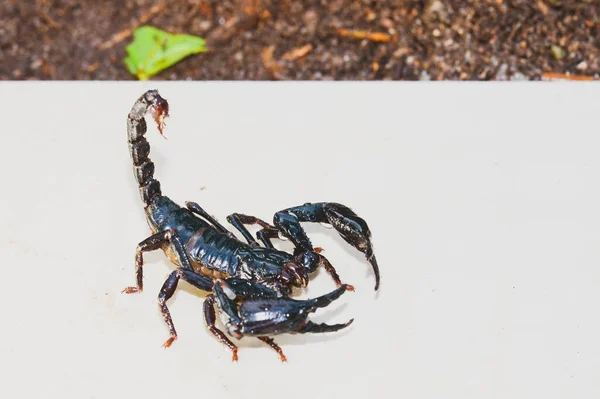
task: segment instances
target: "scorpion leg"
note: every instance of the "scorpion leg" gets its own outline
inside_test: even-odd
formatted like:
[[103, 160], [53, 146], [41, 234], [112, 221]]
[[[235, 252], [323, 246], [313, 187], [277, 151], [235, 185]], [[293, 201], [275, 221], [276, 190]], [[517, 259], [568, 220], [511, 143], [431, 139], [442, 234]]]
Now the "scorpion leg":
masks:
[[334, 227], [343, 239], [364, 254], [372, 266], [376, 278], [375, 290], [379, 289], [380, 279], [380, 271], [373, 250], [371, 240], [371, 233], [365, 221], [349, 208], [341, 204], [321, 202], [313, 204], [309, 203], [299, 206], [285, 209], [276, 213], [274, 217], [274, 224], [282, 234], [291, 240], [297, 248], [303, 251], [314, 251], [311, 242], [303, 228], [301, 227], [300, 222], [312, 222], [327, 223]]
[[203, 209], [197, 203], [193, 202], [186, 201], [185, 204], [188, 209], [192, 212], [204, 218], [216, 228], [219, 232], [227, 234], [230, 236], [233, 236], [231, 232], [228, 230], [214, 218]]
[[[258, 224], [264, 228], [260, 231], [271, 229], [275, 229], [275, 233], [277, 231], [275, 227], [270, 225], [262, 220], [255, 217], [237, 213], [227, 216], [227, 221], [230, 223], [241, 233], [251, 246], [257, 246], [259, 245], [249, 232], [244, 225], [247, 224]], [[257, 235], [265, 245], [266, 247], [273, 248], [273, 244], [269, 241], [268, 237], [263, 234]]]
[[[333, 266], [328, 260], [328, 259], [323, 256], [319, 254], [319, 266], [322, 266], [331, 277], [338, 287], [342, 286], [343, 284], [338, 274]], [[354, 286], [350, 285], [348, 285], [348, 290], [351, 291], [355, 291], [355, 290]], [[317, 252], [318, 254], [318, 251], [314, 251]], [[317, 250], [317, 248], [314, 249]]]
[[171, 298], [177, 288], [178, 282], [182, 275], [182, 270], [180, 269], [171, 273], [163, 285], [158, 296], [159, 306], [164, 319], [168, 326], [170, 334], [170, 338], [163, 344], [163, 347], [168, 348], [177, 338], [177, 334], [170, 313], [166, 304], [166, 301]]
[[236, 229], [238, 229], [252, 246], [252, 242], [257, 243], [248, 231], [243, 225], [246, 224], [258, 224], [263, 228], [256, 233], [258, 238], [263, 243], [266, 248], [274, 249], [272, 242], [270, 240], [274, 238], [278, 238], [278, 232], [277, 228], [256, 217], [237, 213], [235, 213], [228, 216], [227, 219]]
[[171, 244], [177, 257], [178, 264], [185, 269], [189, 270], [193, 270], [188, 257], [186, 253], [179, 237], [175, 231], [171, 229], [165, 231], [156, 233], [139, 243], [136, 249], [135, 263], [137, 287], [126, 287], [122, 292], [129, 294], [143, 291], [143, 252], [148, 252], [162, 248], [166, 244]]
[[182, 273], [181, 277], [187, 282], [195, 287], [207, 292], [212, 292], [213, 287], [214, 283], [212, 279], [203, 275], [197, 273], [191, 270], [179, 269]]
[[232, 351], [232, 361], [237, 361], [238, 359], [237, 353], [238, 349], [236, 345], [227, 338], [224, 333], [215, 326], [216, 319], [215, 306], [215, 297], [211, 294], [206, 297], [204, 304], [204, 311], [205, 321], [211, 333], [214, 335], [224, 344]]
[[[180, 268], [171, 273], [163, 285], [159, 294], [159, 305], [165, 321], [168, 325], [171, 336], [162, 346], [168, 348], [177, 338], [177, 334], [169, 311], [166, 305], [166, 301], [171, 298], [177, 287], [179, 279], [182, 278], [189, 283], [202, 290], [209, 292], [213, 290], [214, 284], [213, 280], [207, 277], [190, 270]], [[257, 298], [277, 298], [276, 292], [255, 282], [236, 278], [226, 279], [228, 285], [237, 297], [244, 298], [250, 297]], [[234, 360], [237, 360], [237, 349], [234, 344], [229, 341], [223, 333], [214, 326], [214, 298], [210, 294], [206, 299], [204, 306], [205, 315], [205, 319], [210, 330], [214, 334], [234, 352]]]
[[272, 230], [263, 228], [257, 232], [257, 238], [262, 242], [265, 247], [270, 249], [274, 249], [274, 245], [272, 244], [271, 239], [278, 238], [278, 234], [277, 230]]
[[279, 345], [277, 345], [273, 339], [268, 337], [257, 337], [257, 338], [265, 343], [275, 350], [279, 355], [282, 362], [287, 362], [287, 359]]
[[[164, 245], [172, 245], [178, 266], [177, 270], [173, 271], [164, 283], [161, 289], [158, 297], [160, 309], [164, 319], [168, 326], [171, 337], [164, 343], [163, 347], [169, 347], [177, 337], [177, 335], [169, 310], [166, 304], [167, 300], [171, 298], [177, 287], [179, 279], [184, 275], [184, 271], [193, 272], [191, 264], [179, 237], [175, 230], [171, 229], [157, 233], [142, 241], [138, 246], [135, 259], [137, 283], [137, 287], [127, 287], [123, 292], [128, 294], [143, 291], [143, 252], [146, 252], [163, 248]], [[207, 287], [206, 282], [203, 286]]]

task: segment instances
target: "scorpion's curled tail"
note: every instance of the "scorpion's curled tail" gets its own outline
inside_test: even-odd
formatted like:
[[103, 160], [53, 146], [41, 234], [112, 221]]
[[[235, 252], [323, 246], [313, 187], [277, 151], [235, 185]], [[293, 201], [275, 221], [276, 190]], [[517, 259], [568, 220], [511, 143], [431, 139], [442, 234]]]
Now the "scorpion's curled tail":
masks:
[[158, 94], [158, 90], [149, 90], [138, 99], [133, 106], [128, 116], [127, 126], [129, 149], [133, 161], [134, 173], [139, 185], [140, 193], [142, 199], [145, 205], [149, 205], [154, 198], [161, 196], [160, 183], [154, 177], [154, 164], [148, 156], [150, 151], [150, 145], [144, 136], [147, 131], [147, 126], [144, 117], [148, 109], [152, 112], [161, 135], [165, 125], [164, 120], [168, 115], [168, 102]]

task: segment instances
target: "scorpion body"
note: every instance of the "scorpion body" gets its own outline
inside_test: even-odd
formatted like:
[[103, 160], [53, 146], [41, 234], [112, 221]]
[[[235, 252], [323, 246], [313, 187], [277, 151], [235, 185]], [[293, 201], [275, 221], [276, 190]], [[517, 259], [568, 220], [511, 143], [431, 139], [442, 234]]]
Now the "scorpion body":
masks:
[[[205, 276], [216, 278], [237, 277], [262, 283], [284, 294], [289, 294], [289, 286], [284, 285], [281, 280], [288, 281], [286, 268], [293, 267], [293, 257], [285, 252], [258, 247], [254, 247], [237, 239], [231, 235], [220, 231], [195, 215], [187, 209], [179, 207], [167, 197], [161, 196], [146, 208], [147, 219], [152, 230], [158, 232], [174, 231], [181, 241], [194, 271]], [[170, 247], [166, 247], [167, 255], [174, 263], [178, 264], [176, 255]]]
[[[330, 223], [344, 239], [366, 255], [376, 274], [376, 290], [379, 285], [379, 271], [372, 249], [369, 230], [365, 222], [347, 207], [334, 203], [307, 204], [283, 210], [275, 214], [273, 226], [255, 217], [235, 213], [226, 218], [243, 235], [247, 242], [241, 241], [205, 211], [197, 203], [187, 202], [185, 209], [162, 194], [160, 183], [154, 177], [155, 166], [149, 157], [150, 146], [145, 137], [147, 126], [144, 117], [148, 110], [152, 111], [161, 136], [169, 109], [168, 103], [153, 89], [141, 95], [132, 108], [127, 119], [128, 142], [134, 170], [146, 216], [152, 235], [138, 244], [135, 257], [136, 286], [126, 288], [123, 292], [134, 293], [143, 291], [143, 252], [161, 249], [177, 267], [169, 276], [163, 285], [158, 298], [161, 311], [170, 331], [170, 337], [163, 346], [169, 347], [177, 336], [166, 302], [174, 293], [181, 278], [204, 291], [212, 292], [205, 300], [204, 309], [205, 319], [210, 331], [233, 351], [233, 358], [237, 361], [237, 348], [215, 325], [215, 306], [219, 310], [229, 334], [239, 339], [244, 335], [256, 336], [275, 349], [285, 361], [282, 350], [267, 336], [284, 333], [329, 332], [346, 327], [350, 322], [336, 325], [314, 324], [306, 319], [308, 313], [327, 305], [353, 287], [342, 283], [330, 262], [313, 247], [299, 222], [317, 222]], [[306, 301], [299, 301], [289, 298], [293, 287], [306, 287], [310, 273], [315, 271], [322, 265], [337, 284], [338, 289], [322, 297]], [[278, 238], [280, 234], [291, 240], [295, 247], [293, 254], [275, 249], [270, 239]], [[243, 225], [256, 223], [263, 228], [256, 235], [265, 247], [260, 246]]]

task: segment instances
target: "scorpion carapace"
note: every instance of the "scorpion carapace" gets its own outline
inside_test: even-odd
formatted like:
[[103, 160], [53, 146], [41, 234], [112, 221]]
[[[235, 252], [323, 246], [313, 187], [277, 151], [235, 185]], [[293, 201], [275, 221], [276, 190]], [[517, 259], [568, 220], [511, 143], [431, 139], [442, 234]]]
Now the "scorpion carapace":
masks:
[[[199, 289], [209, 292], [204, 304], [204, 315], [209, 330], [233, 351], [233, 359], [237, 361], [237, 348], [226, 335], [215, 326], [217, 309], [229, 334], [238, 339], [245, 335], [257, 337], [277, 351], [284, 362], [283, 350], [268, 336], [286, 333], [309, 333], [332, 332], [348, 326], [351, 322], [333, 325], [315, 324], [307, 319], [308, 314], [331, 303], [347, 290], [355, 290], [351, 285], [343, 284], [331, 263], [315, 248], [301, 226], [300, 222], [318, 222], [331, 224], [346, 241], [365, 254], [373, 268], [376, 280], [375, 290], [379, 288], [380, 274], [371, 243], [371, 234], [366, 222], [346, 206], [335, 203], [310, 203], [285, 209], [276, 213], [272, 225], [256, 217], [235, 213], [226, 218], [242, 235], [247, 242], [241, 241], [197, 204], [188, 201], [183, 208], [162, 194], [160, 184], [154, 177], [155, 166], [149, 157], [150, 145], [144, 136], [147, 130], [145, 114], [151, 112], [162, 135], [169, 109], [168, 102], [153, 89], [143, 94], [132, 107], [127, 122], [128, 139], [134, 170], [146, 216], [152, 235], [139, 243], [135, 254], [136, 286], [125, 288], [124, 293], [142, 292], [143, 286], [143, 253], [161, 248], [176, 267], [163, 284], [158, 297], [161, 312], [169, 328], [170, 337], [163, 346], [169, 347], [178, 336], [166, 304], [176, 290], [179, 280], [183, 279]], [[310, 275], [321, 266], [330, 274], [338, 288], [330, 293], [318, 298], [301, 301], [290, 298], [293, 287], [306, 287]], [[281, 235], [290, 240], [294, 246], [293, 254], [277, 250], [270, 241]], [[260, 225], [257, 237], [264, 246], [260, 245], [244, 226], [251, 224]]]

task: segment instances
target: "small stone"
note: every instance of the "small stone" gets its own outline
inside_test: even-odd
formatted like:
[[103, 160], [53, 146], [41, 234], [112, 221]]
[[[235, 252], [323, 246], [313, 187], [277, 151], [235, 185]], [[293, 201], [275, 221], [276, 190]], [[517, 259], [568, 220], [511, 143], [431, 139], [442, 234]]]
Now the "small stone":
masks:
[[552, 53], [554, 57], [556, 60], [560, 60], [563, 59], [566, 55], [566, 51], [561, 47], [557, 45], [552, 45], [551, 48]]
[[307, 34], [312, 35], [314, 35], [316, 31], [318, 25], [319, 19], [317, 12], [313, 10], [309, 10], [304, 13], [303, 19], [305, 26]]
[[299, 2], [293, 2], [291, 5], [291, 6], [290, 10], [292, 14], [297, 14], [301, 12], [303, 7], [301, 3]]
[[336, 17], [332, 17], [329, 22], [328, 25], [333, 29], [338, 29], [342, 28], [343, 25], [341, 20], [340, 19]]
[[408, 48], [404, 47], [401, 47], [396, 50], [395, 50], [393, 54], [392, 54], [394, 58], [398, 59], [403, 56], [407, 54], [409, 52]]
[[380, 21], [381, 26], [388, 30], [394, 28], [394, 24], [392, 20], [388, 18], [382, 18]]
[[508, 76], [507, 73], [508, 69], [508, 65], [504, 63], [499, 68], [496, 74], [496, 75], [495, 79], [499, 81], [503, 81], [507, 80]]
[[39, 58], [37, 58], [33, 60], [30, 65], [30, 68], [34, 70], [37, 69], [42, 66], [43, 63], [41, 59]]
[[425, 8], [423, 12], [425, 21], [429, 23], [436, 19], [442, 22], [447, 21], [448, 17], [448, 11], [446, 7], [442, 1], [438, 0], [431, 0], [426, 3]]
[[343, 65], [344, 61], [344, 60], [341, 56], [335, 55], [337, 56], [333, 56], [331, 62], [334, 67], [339, 67]]
[[370, 9], [367, 8], [365, 12], [365, 17], [368, 22], [370, 22], [376, 19], [377, 15]]
[[204, 32], [208, 31], [211, 27], [212, 25], [211, 21], [205, 20], [201, 22], [200, 22], [198, 26], [198, 27], [200, 31]]
[[581, 62], [576, 66], [576, 70], [577, 69], [581, 71], [586, 71], [588, 68], [588, 64], [585, 60]]

